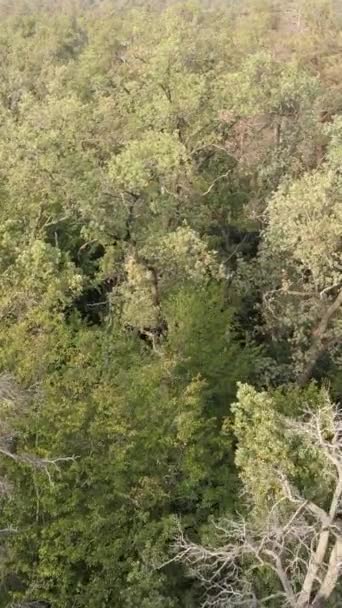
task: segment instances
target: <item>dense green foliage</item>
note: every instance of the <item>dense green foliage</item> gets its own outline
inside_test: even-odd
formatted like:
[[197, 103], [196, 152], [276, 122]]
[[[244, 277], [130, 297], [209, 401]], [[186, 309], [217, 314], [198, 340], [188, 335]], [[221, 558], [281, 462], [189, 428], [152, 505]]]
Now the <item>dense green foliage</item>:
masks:
[[338, 3], [322, 0], [237, 2], [211, 5], [191, 3], [121, 6], [113, 2], [32, 1], [0, 4], [0, 445], [2, 485], [1, 528], [12, 530], [1, 537], [1, 606], [73, 608], [199, 608], [202, 588], [178, 562], [169, 561], [176, 517], [195, 540], [207, 536], [211, 517], [233, 516], [246, 506], [241, 496], [242, 483], [253, 496], [254, 511], [261, 519], [274, 488], [272, 470], [275, 461], [284, 462], [293, 477], [310, 496], [332, 491], [316, 457], [287, 440], [277, 416], [297, 417], [309, 403], [315, 409], [324, 398], [320, 386], [325, 383], [337, 404], [342, 394], [342, 15]]

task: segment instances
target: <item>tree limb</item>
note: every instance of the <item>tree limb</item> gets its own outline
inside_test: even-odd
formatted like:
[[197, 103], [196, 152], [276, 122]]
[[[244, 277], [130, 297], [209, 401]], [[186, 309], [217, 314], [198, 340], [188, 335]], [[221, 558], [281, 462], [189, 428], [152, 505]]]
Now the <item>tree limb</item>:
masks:
[[332, 304], [327, 309], [316, 328], [312, 331], [313, 339], [312, 344], [307, 354], [307, 363], [304, 369], [299, 376], [296, 383], [301, 387], [305, 385], [309, 380], [316, 364], [319, 358], [325, 351], [325, 346], [323, 342], [330, 322], [333, 317], [342, 305], [342, 289]]

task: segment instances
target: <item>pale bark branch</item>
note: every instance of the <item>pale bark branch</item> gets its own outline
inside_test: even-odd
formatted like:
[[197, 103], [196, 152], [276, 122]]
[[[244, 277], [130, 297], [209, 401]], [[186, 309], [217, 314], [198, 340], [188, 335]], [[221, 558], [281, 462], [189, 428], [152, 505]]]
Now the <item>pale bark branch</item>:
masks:
[[267, 597], [256, 597], [253, 590], [253, 582], [260, 568], [262, 575], [267, 569], [273, 572], [279, 584], [279, 593], [284, 607], [299, 608], [323, 608], [336, 588], [342, 569], [342, 530], [337, 519], [342, 507], [342, 414], [330, 402], [327, 395], [327, 401], [317, 410], [305, 413], [301, 420], [283, 419], [288, 432], [316, 450], [322, 459], [331, 488], [329, 504], [322, 506], [318, 501], [305, 499], [281, 470], [275, 470], [282, 496], [272, 507], [263, 521], [249, 521], [243, 518], [234, 521], [224, 520], [214, 525], [217, 542], [213, 547], [207, 547], [189, 542], [181, 530], [176, 539], [174, 560], [185, 563], [192, 575], [197, 577], [206, 591], [206, 598], [201, 608], [252, 607], [267, 606]]
[[299, 376], [297, 382], [299, 386], [304, 386], [309, 381], [316, 364], [319, 358], [325, 351], [324, 339], [326, 338], [326, 333], [331, 320], [340, 308], [342, 304], [342, 289], [332, 303], [327, 309], [316, 328], [315, 327], [312, 333], [313, 337], [313, 341], [307, 355], [307, 362], [305, 367]]

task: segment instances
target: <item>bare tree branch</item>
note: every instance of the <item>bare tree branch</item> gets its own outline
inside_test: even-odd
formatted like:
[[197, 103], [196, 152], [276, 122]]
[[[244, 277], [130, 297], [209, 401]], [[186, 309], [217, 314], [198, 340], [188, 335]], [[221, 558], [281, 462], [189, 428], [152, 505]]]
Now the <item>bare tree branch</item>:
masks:
[[[281, 605], [293, 608], [323, 608], [335, 589], [342, 570], [342, 529], [337, 519], [342, 507], [342, 416], [336, 407], [332, 405], [327, 396], [327, 401], [316, 411], [307, 411], [301, 420], [283, 420], [290, 432], [319, 452], [332, 488], [328, 507], [304, 498], [281, 470], [276, 471], [282, 496], [273, 506], [263, 521], [247, 520], [241, 517], [233, 521], [226, 519], [214, 524], [216, 542], [211, 548], [190, 542], [180, 528], [175, 541], [175, 555], [172, 559], [186, 564], [192, 576], [197, 577], [204, 589], [205, 596], [201, 608], [252, 607], [263, 607], [275, 598], [281, 598]], [[257, 597], [253, 589], [253, 583], [258, 570], [273, 572], [280, 591], [268, 596]]]
[[327, 330], [331, 320], [342, 305], [342, 289], [335, 299], [325, 312], [317, 326], [312, 332], [313, 338], [312, 344], [307, 354], [307, 362], [305, 367], [299, 376], [297, 382], [299, 386], [304, 386], [309, 380], [316, 364], [320, 356], [325, 351], [324, 338], [325, 340]]

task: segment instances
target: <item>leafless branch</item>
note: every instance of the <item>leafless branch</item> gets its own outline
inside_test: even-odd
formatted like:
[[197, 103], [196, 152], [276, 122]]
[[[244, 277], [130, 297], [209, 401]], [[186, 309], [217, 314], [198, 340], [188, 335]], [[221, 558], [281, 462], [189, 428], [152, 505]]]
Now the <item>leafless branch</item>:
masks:
[[327, 307], [318, 324], [312, 331], [312, 343], [307, 354], [307, 361], [306, 365], [299, 376], [297, 382], [299, 386], [303, 386], [307, 383], [311, 376], [318, 359], [325, 350], [324, 340], [329, 326], [333, 318], [342, 305], [342, 289], [333, 302]]
[[262, 521], [240, 517], [234, 520], [225, 519], [214, 524], [213, 530], [215, 541], [212, 546], [203, 546], [187, 539], [180, 528], [176, 537], [174, 560], [184, 563], [192, 576], [197, 577], [204, 589], [202, 608], [259, 607], [267, 605], [275, 596], [256, 597], [253, 588], [256, 572], [268, 570], [273, 573], [278, 583], [276, 597], [281, 598], [282, 605], [294, 608], [320, 607], [325, 606], [336, 586], [342, 570], [342, 529], [337, 520], [342, 507], [342, 416], [336, 407], [331, 404], [327, 396], [326, 401], [316, 411], [307, 411], [301, 420], [285, 420], [288, 431], [316, 450], [325, 465], [331, 488], [329, 507], [305, 498], [281, 470], [276, 471], [282, 495]]
[[212, 190], [218, 181], [219, 181], [227, 177], [230, 173], [230, 171], [228, 171], [223, 174], [216, 177], [206, 191], [201, 194], [202, 198], [203, 197], [209, 194]]

